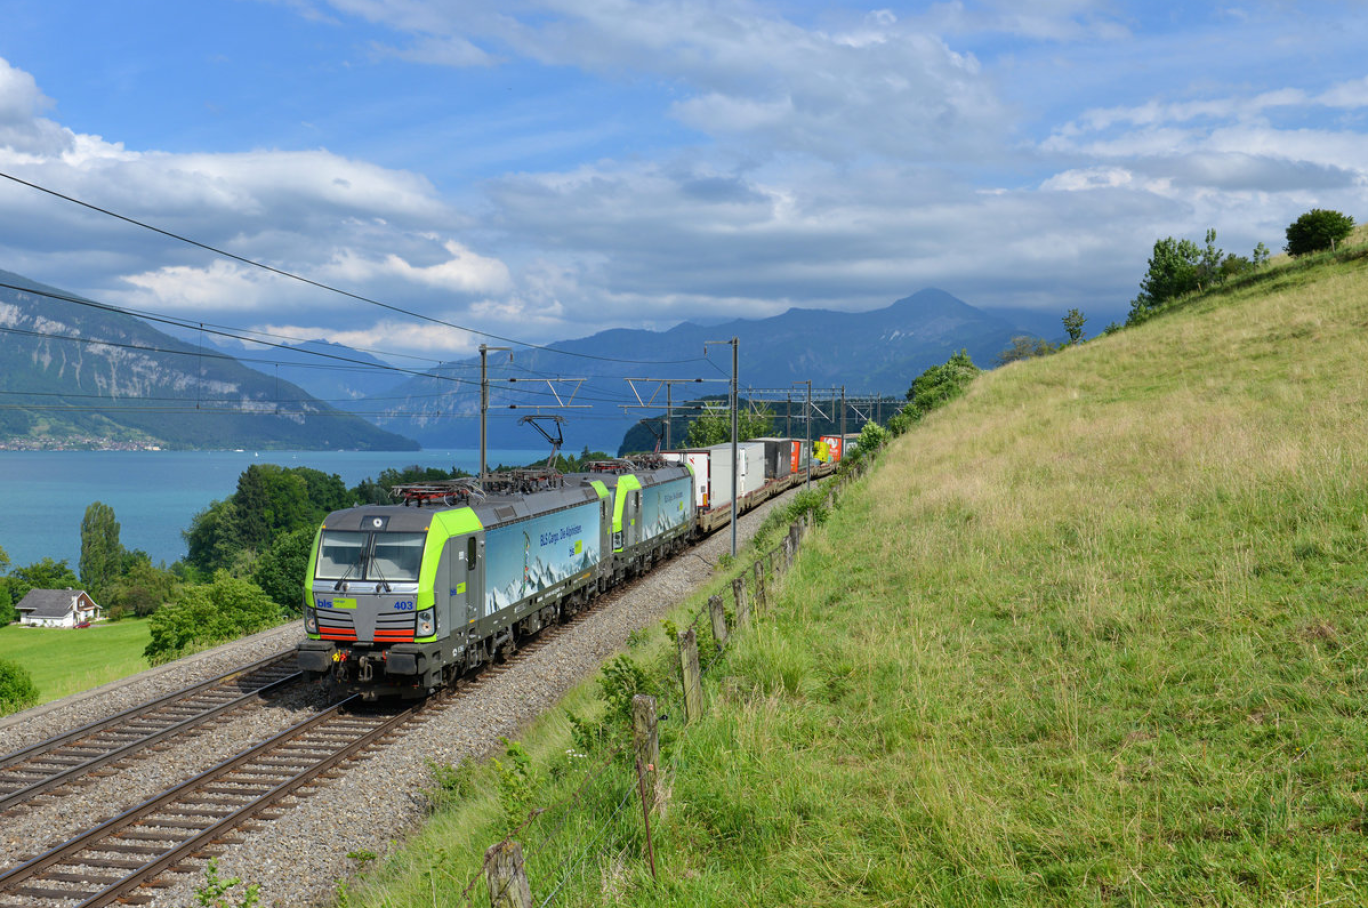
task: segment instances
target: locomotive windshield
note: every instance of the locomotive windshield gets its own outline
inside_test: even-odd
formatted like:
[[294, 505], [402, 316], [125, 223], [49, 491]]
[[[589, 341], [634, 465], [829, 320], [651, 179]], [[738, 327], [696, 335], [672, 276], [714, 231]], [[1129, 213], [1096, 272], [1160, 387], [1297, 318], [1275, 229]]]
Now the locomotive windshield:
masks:
[[418, 580], [426, 537], [425, 532], [375, 532], [324, 530], [320, 541], [316, 572], [316, 579], [340, 581], [414, 582]]

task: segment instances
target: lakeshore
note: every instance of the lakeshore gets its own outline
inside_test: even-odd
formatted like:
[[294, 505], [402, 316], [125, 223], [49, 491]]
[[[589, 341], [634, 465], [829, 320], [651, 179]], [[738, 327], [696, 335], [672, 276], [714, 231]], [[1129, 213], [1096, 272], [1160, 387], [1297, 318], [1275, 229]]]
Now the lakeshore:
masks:
[[[285, 467], [308, 467], [339, 476], [348, 487], [388, 469], [415, 465], [448, 469], [455, 466], [473, 473], [478, 467], [478, 450], [364, 452], [348, 451], [26, 451], [0, 450], [0, 507], [5, 515], [0, 527], [0, 544], [16, 567], [48, 557], [66, 561], [74, 568], [79, 562], [81, 522], [87, 507], [97, 500], [112, 507], [121, 526], [121, 542], [126, 549], [147, 551], [154, 562], [173, 562], [186, 554], [181, 532], [189, 527], [194, 514], [233, 493], [240, 473], [252, 464], [272, 463]], [[498, 449], [488, 452], [489, 463], [524, 464], [546, 457], [545, 450]]]

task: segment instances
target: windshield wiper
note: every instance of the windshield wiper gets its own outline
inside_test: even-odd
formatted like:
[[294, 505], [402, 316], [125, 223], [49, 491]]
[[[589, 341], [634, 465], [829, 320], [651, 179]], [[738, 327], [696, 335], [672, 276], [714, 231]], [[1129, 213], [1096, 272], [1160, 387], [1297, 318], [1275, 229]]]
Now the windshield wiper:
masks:
[[379, 567], [378, 560], [373, 552], [370, 557], [370, 569], [367, 573], [368, 580], [372, 572], [378, 581], [376, 589], [377, 593], [382, 591], [386, 593], [391, 593], [391, 588], [388, 582], [384, 577]]
[[360, 562], [359, 559], [348, 565], [347, 569], [334, 585], [334, 591], [347, 591], [347, 579]]

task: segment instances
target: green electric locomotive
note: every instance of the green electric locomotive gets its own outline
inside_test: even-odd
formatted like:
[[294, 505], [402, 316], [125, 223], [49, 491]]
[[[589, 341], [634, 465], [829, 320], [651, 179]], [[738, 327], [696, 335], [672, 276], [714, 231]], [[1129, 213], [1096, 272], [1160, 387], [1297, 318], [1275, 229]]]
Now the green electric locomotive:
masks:
[[401, 504], [350, 508], [329, 514], [315, 538], [305, 589], [305, 639], [297, 647], [299, 669], [308, 675], [369, 697], [422, 697], [480, 664], [512, 653], [521, 639], [587, 605], [597, 595], [682, 548], [696, 528], [692, 473], [687, 466], [651, 458], [593, 464], [588, 472], [563, 476], [552, 471], [516, 471], [487, 477], [483, 483], [466, 480], [398, 486], [392, 491]]

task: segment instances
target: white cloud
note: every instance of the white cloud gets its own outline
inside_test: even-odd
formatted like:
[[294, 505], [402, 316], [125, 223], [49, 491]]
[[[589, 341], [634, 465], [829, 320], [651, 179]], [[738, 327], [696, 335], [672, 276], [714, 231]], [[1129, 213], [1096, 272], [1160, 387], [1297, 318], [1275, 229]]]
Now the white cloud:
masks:
[[31, 74], [16, 68], [0, 57], [0, 149], [7, 148], [21, 155], [52, 155], [61, 153], [69, 148], [73, 138], [71, 133], [39, 114], [52, 105], [52, 101], [42, 94]]
[[243, 314], [270, 309], [278, 303], [272, 293], [271, 280], [262, 272], [220, 259], [206, 267], [170, 266], [147, 272], [127, 276], [122, 279], [143, 292], [132, 299], [143, 304], [141, 308], [163, 311], [171, 309], [184, 313], [232, 311]]
[[1096, 167], [1066, 171], [1056, 175], [1042, 182], [1042, 189], [1053, 191], [1080, 191], [1104, 188], [1115, 189], [1134, 185], [1134, 175], [1124, 168], [1110, 167]]
[[441, 244], [450, 258], [430, 265], [416, 265], [395, 254], [373, 259], [351, 249], [340, 251], [322, 272], [328, 279], [356, 285], [370, 285], [393, 278], [410, 283], [462, 294], [493, 293], [507, 291], [511, 285], [511, 277], [507, 266], [497, 259], [478, 255], [454, 240], [449, 240]]

